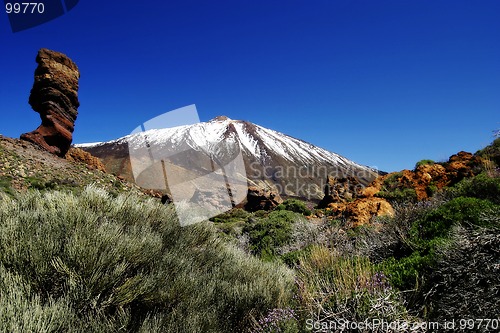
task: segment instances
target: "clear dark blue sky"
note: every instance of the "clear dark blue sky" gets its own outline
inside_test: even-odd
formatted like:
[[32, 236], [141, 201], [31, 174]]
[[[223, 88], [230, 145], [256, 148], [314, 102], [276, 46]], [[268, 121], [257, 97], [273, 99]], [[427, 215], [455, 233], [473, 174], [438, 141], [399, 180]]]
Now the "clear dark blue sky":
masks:
[[32, 84], [37, 50], [44, 47], [65, 53], [76, 62], [81, 71], [79, 112], [74, 135], [75, 143], [110, 140], [127, 134], [144, 121], [170, 110], [196, 103], [202, 122], [221, 115], [250, 121], [302, 139], [361, 163], [389, 171], [413, 167], [416, 161], [425, 158], [441, 160], [460, 150], [475, 151], [492, 141], [492, 131], [500, 127], [500, 0], [467, 1], [455, 0], [383, 1], [313, 0], [249, 1], [111, 1], [81, 0], [76, 7], [65, 15], [40, 26], [16, 33], [11, 32], [6, 13], [0, 12], [1, 59], [0, 64], [0, 134], [16, 137], [39, 126], [39, 115], [32, 111], [27, 101]]

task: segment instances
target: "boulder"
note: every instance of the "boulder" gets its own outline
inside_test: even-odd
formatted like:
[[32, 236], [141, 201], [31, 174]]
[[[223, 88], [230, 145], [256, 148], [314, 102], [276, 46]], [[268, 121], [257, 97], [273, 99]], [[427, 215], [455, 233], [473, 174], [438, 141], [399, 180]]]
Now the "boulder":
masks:
[[284, 201], [277, 192], [272, 191], [253, 186], [248, 187], [247, 202], [244, 207], [247, 211], [253, 212], [260, 210], [270, 210], [274, 208], [278, 205]]
[[352, 202], [348, 203], [332, 203], [328, 205], [327, 210], [331, 211], [331, 215], [337, 218], [345, 218], [349, 223], [351, 227], [354, 227], [362, 225], [369, 224], [374, 217], [386, 215], [393, 216], [394, 214], [394, 210], [390, 203], [386, 199], [374, 197], [369, 197], [365, 198], [359, 198]]
[[450, 180], [450, 185], [452, 185], [467, 177], [471, 177], [478, 173], [483, 163], [482, 158], [478, 156], [473, 155], [472, 153], [462, 151], [451, 156], [448, 161], [445, 165], [448, 176]]
[[386, 215], [390, 216], [394, 216], [394, 210], [390, 203], [386, 199], [374, 197], [369, 198], [361, 198], [356, 200], [352, 202], [347, 205], [345, 215], [354, 227], [361, 225], [368, 224], [371, 220], [373, 218], [377, 216], [382, 216]]
[[341, 178], [336, 178], [329, 175], [326, 180], [326, 184], [324, 188], [324, 196], [318, 205], [318, 208], [326, 208], [329, 204], [339, 202], [348, 202], [352, 200], [358, 196], [362, 191], [364, 187], [359, 180], [352, 176]]
[[31, 91], [29, 102], [35, 112], [39, 113], [41, 118], [41, 124], [36, 130], [21, 135], [21, 139], [29, 141], [58, 156], [63, 157], [69, 149], [72, 141], [72, 134], [74, 130], [74, 123], [77, 117], [77, 108], [79, 107], [78, 92], [78, 82], [80, 77], [80, 73], [75, 63], [64, 54], [46, 49], [40, 49], [36, 58], [38, 65], [35, 71], [34, 84]]

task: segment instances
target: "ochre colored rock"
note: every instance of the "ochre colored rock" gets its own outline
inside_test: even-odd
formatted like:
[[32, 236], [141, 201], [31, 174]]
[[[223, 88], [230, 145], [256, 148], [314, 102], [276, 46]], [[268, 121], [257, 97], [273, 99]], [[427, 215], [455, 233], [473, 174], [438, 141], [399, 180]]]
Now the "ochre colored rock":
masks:
[[366, 187], [359, 192], [359, 197], [372, 197], [382, 189], [382, 186], [385, 179], [386, 179], [388, 175], [384, 175], [386, 176], [380, 176], [378, 177], [371, 183]]
[[33, 109], [40, 114], [42, 123], [37, 129], [29, 133], [22, 134], [21, 139], [34, 143], [48, 151], [58, 156], [63, 157], [69, 149], [72, 141], [72, 134], [74, 130], [74, 123], [77, 117], [77, 108], [79, 107], [78, 94], [78, 84], [80, 73], [75, 63], [64, 54], [46, 49], [40, 49], [36, 58], [38, 65], [35, 71], [35, 78], [29, 99], [29, 102]]
[[105, 166], [100, 159], [81, 149], [72, 147], [70, 148], [65, 156], [66, 159], [70, 161], [83, 163], [87, 165], [92, 169], [96, 169], [101, 171], [106, 172]]
[[267, 190], [253, 186], [248, 187], [247, 202], [244, 207], [246, 210], [251, 212], [261, 210], [269, 210], [274, 208], [278, 205], [284, 201], [277, 192]]
[[394, 211], [392, 206], [386, 199], [376, 197], [377, 193], [381, 191], [389, 192], [408, 188], [415, 190], [417, 200], [423, 200], [428, 199], [436, 188], [441, 189], [446, 186], [451, 186], [466, 177], [475, 176], [483, 163], [480, 157], [467, 152], [461, 152], [451, 156], [448, 162], [442, 163], [435, 163], [419, 165], [414, 171], [406, 170], [391, 173], [377, 178], [366, 187], [355, 191], [354, 200], [350, 200], [342, 194], [351, 190], [342, 179], [339, 184], [336, 179], [328, 179], [325, 189], [325, 196], [317, 208], [327, 207], [333, 218], [344, 218], [353, 226], [369, 223], [374, 216], [393, 215]]
[[338, 218], [343, 217], [347, 219], [352, 227], [354, 227], [370, 223], [371, 219], [377, 216], [387, 215], [392, 216], [394, 215], [394, 210], [390, 203], [386, 199], [374, 197], [369, 197], [367, 198], [359, 198], [349, 203], [333, 203], [329, 204], [327, 210], [331, 211], [331, 214]]
[[345, 215], [351, 222], [354, 227], [361, 225], [368, 224], [373, 217], [387, 215], [394, 216], [394, 210], [390, 203], [386, 200], [382, 198], [372, 197], [370, 198], [361, 198], [354, 201], [348, 204], [345, 211]]
[[360, 192], [360, 197], [369, 197], [373, 196], [378, 192], [384, 189], [386, 179], [396, 177], [392, 182], [391, 188], [384, 190], [389, 191], [397, 189], [403, 189], [407, 188], [414, 189], [418, 200], [425, 200], [431, 195], [430, 186], [440, 189], [446, 186], [450, 186], [458, 182], [464, 178], [474, 176], [480, 168], [483, 162], [481, 158], [470, 153], [463, 151], [451, 156], [447, 162], [443, 163], [436, 163], [419, 165], [414, 171], [406, 170], [395, 172], [379, 177], [375, 180], [367, 187]]
[[461, 152], [451, 156], [446, 166], [446, 170], [449, 176], [450, 181], [450, 185], [452, 185], [467, 177], [471, 177], [475, 175], [475, 170], [479, 168], [483, 163], [482, 158], [474, 155], [468, 152], [461, 151]]
[[324, 208], [329, 206], [329, 204], [339, 202], [347, 202], [354, 199], [356, 197], [362, 192], [364, 186], [362, 186], [359, 180], [352, 176], [341, 178], [336, 178], [329, 175], [326, 180], [326, 184], [324, 188], [324, 196], [318, 205], [318, 208]]

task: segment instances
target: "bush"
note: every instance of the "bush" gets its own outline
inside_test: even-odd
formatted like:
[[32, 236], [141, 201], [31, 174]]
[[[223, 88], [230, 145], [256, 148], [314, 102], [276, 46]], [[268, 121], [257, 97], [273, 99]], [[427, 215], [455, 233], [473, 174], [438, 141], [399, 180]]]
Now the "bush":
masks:
[[281, 204], [276, 207], [276, 210], [286, 210], [309, 216], [312, 214], [311, 210], [307, 208], [306, 204], [302, 201], [295, 199], [287, 199]]
[[293, 228], [293, 223], [301, 217], [297, 214], [290, 211], [282, 210], [270, 212], [267, 218], [255, 221], [245, 226], [243, 231], [249, 234], [250, 248], [252, 253], [259, 256], [263, 259], [270, 260], [274, 259], [278, 252], [278, 248], [286, 244], [292, 240]]
[[309, 254], [313, 247], [314, 246], [310, 245], [300, 249], [291, 251], [284, 254], [283, 254], [281, 258], [285, 264], [286, 264], [290, 267], [296, 267], [299, 263], [302, 258]]
[[[425, 296], [424, 309], [428, 320], [437, 321], [442, 321], [454, 318], [497, 318], [500, 307], [500, 268], [498, 264], [498, 250], [500, 246], [500, 234], [499, 229], [482, 228], [473, 230], [457, 226], [452, 232], [453, 243], [447, 247], [440, 249], [440, 259], [431, 273], [426, 284], [422, 289], [422, 300]], [[498, 331], [492, 327], [488, 330], [485, 325], [481, 331]]]
[[119, 195], [115, 200], [103, 191], [89, 186], [78, 196], [67, 193], [30, 191], [14, 200], [4, 197], [0, 202], [0, 327], [9, 332], [42, 331], [47, 332], [228, 332], [241, 331], [251, 323], [253, 317], [263, 316], [271, 309], [287, 306], [293, 285], [293, 277], [288, 269], [275, 263], [263, 263], [222, 242], [211, 225], [203, 223], [181, 228], [172, 207], [166, 207], [152, 200], [142, 200], [133, 196]]
[[381, 264], [379, 266], [381, 270], [385, 272], [392, 284], [400, 290], [411, 290], [417, 287], [422, 282], [422, 278], [436, 262], [436, 259], [434, 253], [429, 253], [422, 255], [419, 251], [415, 251], [408, 256], [398, 259], [392, 257], [386, 260]]
[[481, 219], [481, 214], [486, 211], [491, 209], [495, 209], [495, 205], [489, 201], [475, 198], [463, 197], [459, 197], [451, 200], [438, 208], [431, 211], [425, 216], [421, 220], [415, 221], [412, 227], [412, 231], [413, 241], [417, 244], [424, 244], [433, 239], [447, 237], [451, 227], [457, 224], [471, 224], [481, 226], [488, 226], [487, 222]]
[[0, 176], [0, 191], [1, 191], [5, 193], [11, 197], [15, 197], [15, 193], [11, 186], [11, 184], [12, 178], [8, 176]]
[[415, 164], [414, 170], [416, 170], [419, 166], [426, 165], [431, 165], [436, 163], [432, 160], [428, 159], [424, 159], [422, 160], [421, 160]]
[[246, 221], [251, 214], [244, 210], [240, 208], [235, 208], [227, 212], [221, 214], [210, 219], [211, 221], [221, 223], [225, 223], [239, 221]]
[[453, 187], [448, 189], [448, 193], [454, 196], [460, 196], [471, 197], [488, 200], [497, 204], [500, 204], [500, 178], [489, 177], [486, 173], [482, 173], [474, 177], [464, 179], [458, 183]]
[[400, 245], [393, 245], [393, 249], [398, 249], [398, 253], [394, 253], [392, 257], [383, 259], [381, 266], [390, 278], [392, 284], [401, 289], [412, 289], [423, 281], [423, 277], [429, 274], [439, 258], [436, 254], [444, 246], [450, 243], [449, 234], [453, 227], [457, 225], [468, 226], [473, 225], [487, 227], [493, 227], [499, 224], [494, 220], [489, 220], [483, 216], [487, 212], [494, 212], [490, 214], [499, 214], [499, 207], [486, 200], [464, 197], [458, 197], [436, 207], [430, 206], [405, 222], [409, 227], [403, 232], [398, 234], [401, 239]]
[[390, 189], [396, 188], [399, 184], [399, 179], [403, 176], [403, 172], [397, 172], [390, 174], [384, 181], [384, 185]]
[[415, 202], [417, 199], [416, 191], [414, 189], [410, 188], [406, 188], [400, 189], [401, 188], [397, 188], [389, 191], [379, 191], [376, 195], [377, 197], [384, 198], [392, 202]]
[[382, 320], [392, 321], [399, 320], [411, 320], [401, 302], [399, 294], [396, 290], [392, 288], [384, 274], [376, 270], [375, 266], [365, 257], [340, 257], [325, 247], [318, 246], [311, 249], [310, 253], [301, 259], [298, 269], [299, 299], [308, 317], [318, 322], [330, 322], [334, 321], [338, 324], [349, 322], [359, 322], [376, 318]]
[[35, 177], [28, 177], [24, 180], [29, 184], [30, 188], [42, 191], [45, 190], [52, 190], [56, 188], [58, 183], [54, 180], [46, 181], [43, 179]]

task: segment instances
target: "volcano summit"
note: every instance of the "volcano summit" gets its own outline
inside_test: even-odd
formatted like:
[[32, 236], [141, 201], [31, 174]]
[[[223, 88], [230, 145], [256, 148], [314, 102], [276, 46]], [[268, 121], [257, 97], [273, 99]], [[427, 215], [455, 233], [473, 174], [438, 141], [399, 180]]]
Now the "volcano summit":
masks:
[[170, 157], [169, 162], [176, 166], [177, 176], [184, 173], [195, 177], [212, 171], [214, 165], [206, 167], [199, 165], [199, 161], [209, 155], [219, 161], [227, 161], [233, 156], [242, 153], [246, 173], [240, 175], [240, 179], [249, 185], [269, 189], [279, 193], [283, 196], [298, 197], [314, 200], [323, 198], [327, 177], [344, 178], [349, 177], [355, 181], [359, 187], [365, 186], [378, 176], [377, 170], [358, 164], [339, 155], [287, 135], [246, 121], [234, 120], [224, 116], [219, 116], [207, 122], [202, 122], [191, 125], [160, 129], [154, 129], [126, 136], [113, 141], [78, 145], [77, 146], [102, 159], [108, 171], [137, 182], [132, 171], [129, 152], [144, 143], [144, 138], [147, 137], [148, 145], [154, 149], [166, 151], [172, 150], [190, 152], [183, 154], [183, 158]]

